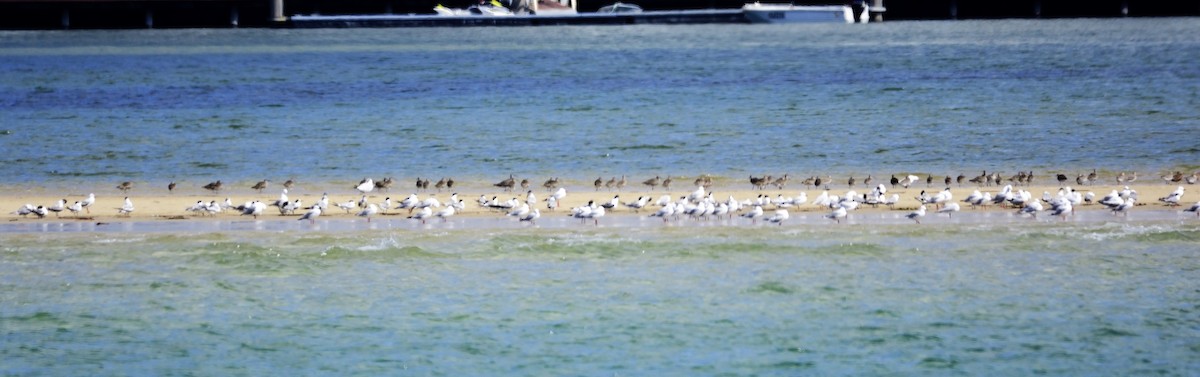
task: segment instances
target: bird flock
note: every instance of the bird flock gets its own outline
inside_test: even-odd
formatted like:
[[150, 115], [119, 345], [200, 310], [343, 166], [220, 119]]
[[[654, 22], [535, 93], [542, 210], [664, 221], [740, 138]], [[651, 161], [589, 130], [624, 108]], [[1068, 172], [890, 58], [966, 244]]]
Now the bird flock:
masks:
[[[977, 176], [947, 175], [936, 181], [933, 175], [894, 174], [885, 182], [877, 182], [872, 174], [860, 179], [850, 176], [845, 180], [847, 191], [835, 193], [829, 186], [835, 185], [831, 176], [813, 176], [799, 180], [803, 186], [821, 190], [813, 199], [803, 190], [795, 196], [760, 194], [752, 198], [736, 198], [731, 194], [720, 200], [712, 190], [715, 178], [703, 174], [693, 181], [694, 189], [685, 195], [639, 196], [636, 200], [622, 201], [619, 193], [609, 198], [588, 200], [586, 204], [561, 210], [563, 215], [597, 226], [607, 214], [623, 211], [638, 214], [649, 211], [645, 216], [670, 221], [744, 218], [751, 223], [784, 224], [791, 216], [790, 211], [828, 211], [823, 217], [840, 224], [862, 206], [895, 208], [901, 200], [897, 187], [906, 189], [924, 183], [927, 188], [939, 183], [945, 184], [942, 190], [922, 190], [913, 198], [919, 206], [904, 216], [918, 224], [931, 212], [951, 217], [965, 208], [972, 209], [994, 207], [1011, 209], [1018, 215], [1036, 218], [1040, 215], [1067, 219], [1080, 206], [1100, 205], [1117, 215], [1125, 216], [1139, 201], [1136, 191], [1126, 185], [1101, 197], [1090, 191], [1084, 192], [1062, 184], [1056, 193], [1045, 192], [1039, 197], [1022, 188], [1032, 184], [1036, 176], [1030, 170], [1006, 177], [998, 173], [984, 171]], [[415, 192], [397, 201], [386, 195], [381, 201], [369, 194], [388, 191], [396, 180], [364, 178], [352, 187], [359, 197], [339, 202], [332, 201], [326, 192], [315, 203], [307, 204], [300, 199], [289, 199], [289, 192], [295, 185], [295, 179], [285, 181], [278, 197], [266, 200], [251, 200], [236, 205], [228, 196], [223, 200], [199, 200], [182, 211], [194, 216], [216, 216], [227, 213], [258, 218], [272, 208], [281, 216], [299, 216], [298, 220], [313, 223], [320, 217], [336, 214], [338, 210], [367, 220], [384, 215], [401, 215], [422, 223], [438, 218], [444, 221], [468, 209], [455, 191], [444, 203], [432, 193], [423, 198]], [[556, 176], [541, 184], [549, 193], [540, 200], [528, 180], [510, 176], [491, 185], [504, 192], [496, 195], [482, 195], [473, 202], [478, 209], [532, 225], [545, 214], [561, 212], [559, 206], [567, 196], [567, 190]], [[24, 204], [11, 214], [44, 218], [52, 213], [58, 218], [63, 210], [78, 218], [82, 212], [90, 214], [97, 198], [93, 193], [68, 205], [67, 198], [50, 205]], [[1200, 174], [1186, 175], [1178, 171], [1161, 176], [1164, 184], [1180, 183], [1177, 189], [1157, 200], [1167, 206], [1181, 207], [1185, 191], [1183, 184], [1196, 184]], [[778, 176], [749, 176], [749, 183], [752, 190], [785, 189], [791, 178], [789, 174]], [[627, 176], [593, 180], [593, 191], [622, 191], [628, 183]], [[648, 188], [670, 190], [673, 178], [656, 176], [641, 183]], [[1100, 178], [1094, 169], [1091, 173], [1075, 175], [1074, 183], [1083, 186], [1096, 185]], [[950, 185], [978, 185], [966, 198], [955, 200]], [[130, 196], [125, 196], [122, 205], [114, 208], [119, 216], [128, 217], [136, 210]], [[1138, 180], [1137, 172], [1121, 172], [1113, 178], [1120, 185]], [[432, 187], [439, 192], [455, 188], [454, 178], [441, 178]], [[247, 187], [261, 194], [270, 189], [271, 181], [265, 179]], [[414, 188], [418, 191], [430, 191], [430, 179], [417, 177]], [[204, 185], [204, 189], [217, 193], [226, 187], [219, 179]], [[524, 200], [515, 197], [503, 200], [500, 196], [518, 189], [525, 191]], [[125, 195], [134, 189], [134, 183], [125, 181], [115, 187]], [[1061, 184], [1072, 183], [1068, 174], [1051, 175]], [[1200, 201], [1182, 210], [1200, 215]], [[168, 193], [175, 193], [178, 184], [170, 182]], [[856, 185], [869, 191], [857, 192]], [[986, 189], [993, 186], [1000, 187], [993, 192]]]

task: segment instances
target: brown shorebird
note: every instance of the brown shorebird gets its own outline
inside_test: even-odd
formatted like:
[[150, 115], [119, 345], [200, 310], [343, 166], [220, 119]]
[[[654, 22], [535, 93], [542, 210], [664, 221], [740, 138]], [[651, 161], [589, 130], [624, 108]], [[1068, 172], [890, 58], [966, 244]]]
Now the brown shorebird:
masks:
[[263, 180], [258, 182], [254, 185], [251, 188], [258, 191], [260, 193], [269, 186], [269, 180]]
[[621, 191], [627, 184], [627, 180], [625, 175], [622, 175], [621, 179], [617, 181], [616, 187], [618, 191]]
[[289, 179], [283, 183], [284, 188], [291, 190], [293, 187], [295, 183], [294, 179]]
[[454, 178], [447, 178], [446, 183], [447, 190], [448, 189], [453, 189], [454, 183], [456, 182], [452, 179]]
[[609, 179], [605, 184], [605, 186], [610, 192], [615, 186], [617, 181], [615, 176]]
[[124, 193], [126, 193], [131, 189], [133, 188], [133, 184], [129, 181], [125, 181], [125, 182], [120, 183], [116, 188]]
[[168, 184], [168, 189], [169, 193], [173, 191], [177, 185], [175, 185], [177, 184], [173, 181]]
[[520, 183], [521, 188], [524, 190], [528, 190], [528, 189], [530, 185], [530, 181], [527, 179], [522, 179], [522, 180]]
[[212, 182], [211, 182], [202, 187], [215, 193], [215, 192], [219, 192], [222, 188], [223, 184], [220, 180]]
[[506, 179], [494, 184], [494, 186], [503, 188], [505, 192], [506, 191], [511, 191], [515, 187], [516, 183], [515, 179], [511, 173], [508, 179]]
[[662, 183], [663, 188], [669, 190], [672, 182], [672, 178], [669, 176], [663, 180]]
[[655, 177], [647, 180], [643, 182], [643, 185], [649, 186], [650, 187], [652, 191], [660, 184], [660, 178], [661, 177], [657, 176]]
[[848, 183], [848, 187], [853, 188], [856, 182], [856, 179], [852, 176], [850, 176], [847, 182]]
[[446, 182], [446, 178], [443, 177], [438, 181], [434, 184], [435, 189], [440, 193], [443, 188], [445, 188]]
[[599, 191], [603, 185], [603, 181], [602, 177], [598, 177], [594, 182], [594, 187], [595, 191]]
[[551, 190], [556, 189], [559, 184], [559, 179], [556, 177], [544, 181], [543, 186], [544, 187], [548, 189]]

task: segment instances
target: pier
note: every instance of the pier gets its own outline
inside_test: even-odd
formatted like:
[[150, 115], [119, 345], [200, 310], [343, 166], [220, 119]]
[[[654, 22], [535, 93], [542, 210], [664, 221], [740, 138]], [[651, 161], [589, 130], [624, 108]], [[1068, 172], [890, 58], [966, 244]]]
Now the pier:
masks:
[[[389, 27], [412, 26], [524, 26], [582, 24], [745, 23], [739, 9], [747, 0], [710, 0], [706, 1], [656, 0], [628, 1], [646, 9], [643, 14], [625, 14], [600, 17], [588, 14], [603, 6], [611, 4], [613, 0], [580, 0], [577, 6], [579, 15], [496, 17], [465, 17], [435, 18], [432, 8], [439, 3], [452, 7], [464, 7], [472, 2], [468, 0], [436, 1], [428, 0], [28, 0], [0, 0], [0, 29], [218, 28], [255, 27]], [[1006, 18], [1134, 17], [1180, 16], [1200, 16], [1200, 0], [1146, 0], [1134, 2], [1129, 0], [1026, 0], [1004, 1], [930, 0], [886, 0], [870, 0], [872, 21], [893, 20], [940, 20]], [[794, 1], [798, 5], [845, 3], [858, 7], [859, 1], [834, 0], [830, 1]]]

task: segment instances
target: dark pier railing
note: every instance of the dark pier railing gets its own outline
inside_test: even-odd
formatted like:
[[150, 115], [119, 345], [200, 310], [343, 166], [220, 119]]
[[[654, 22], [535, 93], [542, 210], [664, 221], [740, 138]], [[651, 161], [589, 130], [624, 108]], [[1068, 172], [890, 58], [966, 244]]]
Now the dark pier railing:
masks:
[[[0, 29], [178, 28], [183, 27], [289, 27], [288, 17], [295, 15], [310, 15], [431, 14], [433, 7], [439, 3], [451, 7], [464, 7], [474, 0], [0, 0]], [[1120, 17], [1175, 16], [1200, 16], [1200, 0], [1015, 0], [993, 1], [959, 0], [886, 0], [886, 20], [917, 20], [1015, 18]], [[736, 9], [751, 0], [625, 0], [639, 5], [648, 11], [665, 10]], [[582, 12], [591, 12], [616, 0], [579, 0], [578, 9]], [[800, 1], [796, 4], [860, 3], [859, 0]], [[868, 0], [874, 7], [878, 6], [876, 0]], [[763, 3], [783, 2], [787, 1], [767, 0]]]

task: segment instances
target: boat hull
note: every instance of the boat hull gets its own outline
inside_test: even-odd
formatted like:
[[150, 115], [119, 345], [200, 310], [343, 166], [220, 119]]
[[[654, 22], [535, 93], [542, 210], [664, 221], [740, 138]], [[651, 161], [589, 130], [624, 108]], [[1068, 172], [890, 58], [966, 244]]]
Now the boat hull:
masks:
[[806, 6], [747, 4], [742, 9], [747, 20], [752, 23], [854, 23], [853, 9], [848, 6]]

